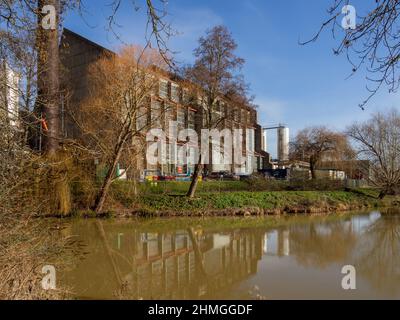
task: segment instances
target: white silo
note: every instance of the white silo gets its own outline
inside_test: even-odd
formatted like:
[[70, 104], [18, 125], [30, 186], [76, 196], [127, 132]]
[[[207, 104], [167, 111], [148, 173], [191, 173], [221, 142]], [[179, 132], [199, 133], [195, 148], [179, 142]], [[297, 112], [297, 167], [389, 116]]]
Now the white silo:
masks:
[[265, 129], [263, 129], [262, 134], [262, 150], [266, 152], [267, 152], [268, 145], [267, 130]]
[[278, 156], [278, 160], [281, 162], [288, 161], [289, 159], [289, 128], [283, 126], [278, 128], [278, 146], [277, 144], [278, 149], [277, 152]]

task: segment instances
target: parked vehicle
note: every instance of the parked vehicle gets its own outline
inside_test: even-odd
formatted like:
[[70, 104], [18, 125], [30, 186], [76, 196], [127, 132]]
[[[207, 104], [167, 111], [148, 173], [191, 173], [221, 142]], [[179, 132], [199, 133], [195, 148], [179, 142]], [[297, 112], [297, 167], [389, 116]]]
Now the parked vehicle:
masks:
[[[192, 177], [191, 173], [184, 174], [170, 175], [162, 175], [161, 171], [159, 170], [144, 170], [141, 180], [143, 182], [167, 181], [191, 181]], [[200, 178], [199, 176], [200, 180], [201, 182], [201, 176]]]
[[235, 176], [234, 174], [228, 171], [216, 171], [218, 172], [213, 172], [208, 175], [207, 176], [206, 178], [210, 180], [234, 180]]
[[290, 169], [266, 169], [262, 170], [259, 170], [259, 173], [263, 174], [265, 178], [269, 179], [278, 180], [288, 180], [290, 175]]

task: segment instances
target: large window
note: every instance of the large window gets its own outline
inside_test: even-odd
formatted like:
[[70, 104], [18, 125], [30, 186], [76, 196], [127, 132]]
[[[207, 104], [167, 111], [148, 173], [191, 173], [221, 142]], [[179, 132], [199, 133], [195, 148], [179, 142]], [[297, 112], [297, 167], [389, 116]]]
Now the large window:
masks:
[[246, 110], [242, 109], [241, 110], [241, 117], [240, 121], [244, 124], [246, 124]]
[[212, 121], [214, 125], [218, 123], [221, 119], [223, 115], [221, 111], [222, 107], [221, 106], [223, 105], [219, 102], [213, 107], [212, 114]]
[[194, 131], [195, 127], [195, 118], [196, 114], [194, 110], [190, 109], [188, 111], [188, 127], [189, 129], [193, 129]]
[[247, 151], [252, 152], [256, 151], [255, 150], [255, 133], [253, 129], [248, 129], [250, 130], [246, 130], [246, 139]]
[[148, 114], [147, 109], [145, 106], [138, 108], [136, 119], [136, 128], [138, 131], [142, 130], [146, 127], [147, 123], [147, 116]]
[[171, 84], [171, 100], [175, 102], [179, 102], [179, 86], [175, 84]]
[[190, 98], [189, 95], [189, 90], [187, 89], [183, 89], [182, 92], [182, 103], [185, 104], [189, 103]]
[[175, 121], [175, 107], [172, 105], [168, 104], [167, 106], [166, 104], [165, 115], [165, 129], [168, 133], [170, 121]]
[[202, 122], [203, 128], [207, 128], [208, 126], [208, 118], [209, 114], [206, 102], [206, 98], [204, 97], [198, 97], [198, 105], [201, 106], [202, 110]]
[[185, 123], [186, 113], [184, 108], [178, 108], [177, 113], [177, 120], [178, 130], [182, 130], [185, 129]]
[[159, 85], [159, 96], [162, 98], [168, 98], [168, 81], [164, 80], [160, 80]]
[[222, 101], [219, 105], [219, 111], [220, 117], [224, 117], [225, 115], [225, 105]]
[[153, 128], [161, 128], [161, 104], [159, 101], [153, 100], [151, 106], [151, 124]]
[[233, 109], [234, 121], [239, 122], [239, 114], [240, 110], [236, 108]]
[[207, 112], [204, 109], [203, 112], [203, 116], [202, 114], [203, 124], [203, 128], [208, 128], [209, 122], [208, 116], [209, 116]]

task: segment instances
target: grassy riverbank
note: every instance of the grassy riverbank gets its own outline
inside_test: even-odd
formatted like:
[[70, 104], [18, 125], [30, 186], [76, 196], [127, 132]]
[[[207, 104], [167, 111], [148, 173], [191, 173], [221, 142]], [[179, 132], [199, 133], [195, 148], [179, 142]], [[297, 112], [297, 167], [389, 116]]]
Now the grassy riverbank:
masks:
[[142, 190], [139, 197], [132, 197], [126, 184], [120, 184], [115, 186], [113, 194], [113, 201], [117, 208], [111, 210], [121, 212], [127, 216], [154, 217], [195, 216], [252, 216], [294, 214], [310, 214], [351, 211], [379, 207], [386, 207], [398, 205], [400, 197], [388, 197], [383, 200], [378, 199], [378, 191], [371, 189], [354, 189], [334, 188], [330, 191], [323, 190], [289, 191], [282, 188], [273, 191], [263, 190], [260, 185], [244, 182], [206, 182], [201, 185], [195, 198], [191, 199], [184, 196], [188, 186], [184, 183], [167, 183], [154, 186], [146, 186], [147, 190]]

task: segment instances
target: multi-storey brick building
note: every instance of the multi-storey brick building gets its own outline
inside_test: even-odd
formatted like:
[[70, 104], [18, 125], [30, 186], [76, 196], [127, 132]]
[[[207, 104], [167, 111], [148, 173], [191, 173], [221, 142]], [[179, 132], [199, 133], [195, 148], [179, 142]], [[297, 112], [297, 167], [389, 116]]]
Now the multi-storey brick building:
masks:
[[[159, 79], [158, 85], [154, 93], [150, 96], [151, 102], [147, 117], [142, 117], [136, 121], [149, 122], [153, 128], [162, 128], [168, 133], [168, 126], [172, 120], [177, 127], [177, 131], [185, 129], [192, 129], [199, 133], [205, 126], [205, 113], [202, 104], [202, 98], [201, 89], [196, 99], [195, 99], [183, 80], [174, 75], [167, 72], [158, 70], [157, 75]], [[63, 133], [65, 138], [79, 139], [80, 133], [74, 122], [68, 115], [71, 108], [75, 108], [88, 96], [88, 67], [105, 55], [116, 55], [113, 52], [71, 31], [64, 29], [61, 45], [61, 57], [65, 76], [63, 83], [70, 94], [68, 99], [64, 99], [62, 118]], [[221, 117], [219, 129], [243, 129], [242, 155], [247, 159], [241, 166], [212, 163], [207, 167], [208, 171], [230, 171], [240, 174], [250, 174], [266, 166], [269, 162], [269, 154], [261, 150], [261, 128], [257, 123], [257, 110], [247, 105], [234, 103], [228, 99], [220, 99], [212, 117]], [[191, 174], [194, 168], [194, 163], [190, 163], [185, 159], [178, 159], [155, 165], [150, 165], [146, 160], [145, 149], [136, 163], [138, 171], [151, 170], [159, 170], [162, 175]], [[167, 142], [167, 154], [172, 155], [173, 144]], [[182, 141], [177, 141], [177, 145], [185, 143]], [[137, 127], [145, 127], [145, 123], [143, 123]]]

